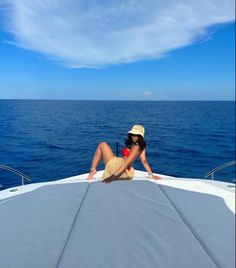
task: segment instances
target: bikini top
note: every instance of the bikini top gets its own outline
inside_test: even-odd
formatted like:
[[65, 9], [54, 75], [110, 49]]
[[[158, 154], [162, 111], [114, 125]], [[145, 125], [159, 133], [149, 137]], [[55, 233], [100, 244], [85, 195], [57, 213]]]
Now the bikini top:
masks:
[[[130, 150], [128, 148], [124, 147], [123, 149], [122, 147], [121, 154], [122, 152], [122, 156], [127, 157], [130, 155]], [[126, 169], [130, 170], [131, 169], [131, 165]]]
[[128, 157], [130, 154], [130, 150], [128, 148], [124, 147], [125, 148], [122, 148], [121, 152], [122, 156]]

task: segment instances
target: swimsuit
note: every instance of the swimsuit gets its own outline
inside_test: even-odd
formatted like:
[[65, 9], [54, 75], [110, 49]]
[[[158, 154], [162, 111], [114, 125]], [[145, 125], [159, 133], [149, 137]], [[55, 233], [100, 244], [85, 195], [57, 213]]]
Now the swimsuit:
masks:
[[125, 148], [122, 148], [121, 152], [123, 156], [128, 157], [130, 154], [130, 150], [128, 148], [124, 147]]
[[[128, 157], [130, 154], [130, 150], [128, 148], [124, 147], [123, 149], [122, 147], [121, 153], [123, 157]], [[131, 165], [126, 169], [130, 170], [131, 169]]]

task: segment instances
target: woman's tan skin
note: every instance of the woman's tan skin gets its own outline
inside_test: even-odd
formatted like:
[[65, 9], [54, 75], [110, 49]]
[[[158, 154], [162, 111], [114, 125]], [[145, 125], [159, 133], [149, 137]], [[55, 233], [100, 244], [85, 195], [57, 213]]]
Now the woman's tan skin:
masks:
[[[148, 174], [152, 174], [152, 171], [146, 159], [146, 150], [144, 149], [140, 156], [141, 163], [142, 163], [145, 169], [148, 173]], [[152, 175], [152, 179], [160, 179], [162, 178], [156, 175]]]
[[[131, 135], [134, 144], [131, 148], [129, 157], [123, 157], [124, 161], [124, 163], [114, 174], [107, 178], [102, 181], [105, 182], [111, 182], [111, 181], [119, 179], [119, 176], [139, 157], [146, 171], [150, 174], [152, 179], [162, 179], [158, 176], [152, 175], [152, 171], [146, 159], [145, 148], [141, 153], [140, 150], [139, 145], [138, 145], [134, 143], [138, 141], [138, 136], [136, 135]], [[96, 167], [100, 160], [103, 159], [105, 165], [115, 156], [112, 151], [108, 144], [105, 142], [101, 142], [98, 146], [95, 152], [91, 166], [90, 172], [88, 178], [87, 176], [87, 180], [91, 180], [96, 172]]]

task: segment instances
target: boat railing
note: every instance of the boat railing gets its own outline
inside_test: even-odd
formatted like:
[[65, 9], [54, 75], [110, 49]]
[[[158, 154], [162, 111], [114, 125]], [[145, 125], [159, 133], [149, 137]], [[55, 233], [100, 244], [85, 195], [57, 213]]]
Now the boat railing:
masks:
[[[209, 178], [207, 177], [211, 176], [211, 180], [214, 180], [214, 174], [219, 171], [225, 168], [236, 164], [236, 161], [234, 160], [229, 162], [228, 162], [219, 166], [208, 172], [204, 175], [205, 178]], [[235, 180], [234, 181], [235, 183]]]
[[4, 165], [0, 165], [0, 169], [6, 170], [17, 175], [21, 177], [21, 181], [23, 186], [25, 184], [25, 180], [30, 181], [31, 181], [31, 178], [28, 176], [19, 171], [12, 168]]

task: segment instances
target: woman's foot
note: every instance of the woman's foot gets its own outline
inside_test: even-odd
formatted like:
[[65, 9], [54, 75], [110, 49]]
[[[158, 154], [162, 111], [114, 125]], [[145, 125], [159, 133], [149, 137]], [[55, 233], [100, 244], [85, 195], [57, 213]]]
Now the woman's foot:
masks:
[[91, 168], [90, 170], [89, 177], [88, 175], [87, 180], [91, 180], [95, 174], [96, 173], [96, 169], [95, 168]]

